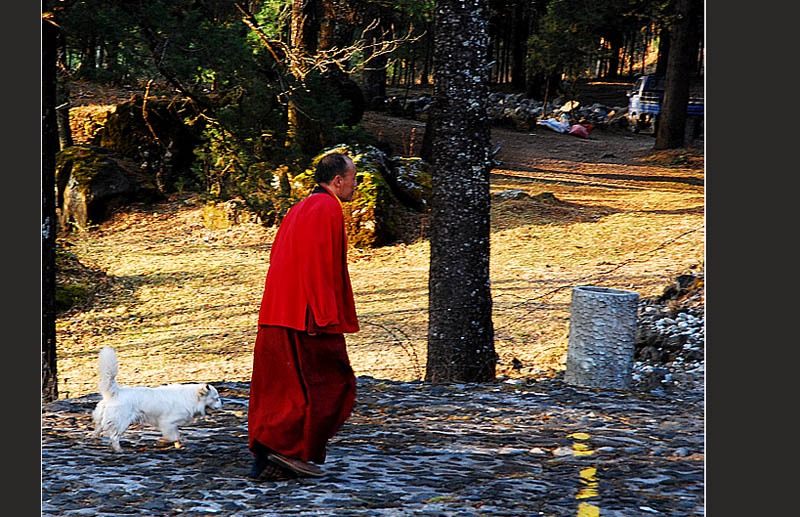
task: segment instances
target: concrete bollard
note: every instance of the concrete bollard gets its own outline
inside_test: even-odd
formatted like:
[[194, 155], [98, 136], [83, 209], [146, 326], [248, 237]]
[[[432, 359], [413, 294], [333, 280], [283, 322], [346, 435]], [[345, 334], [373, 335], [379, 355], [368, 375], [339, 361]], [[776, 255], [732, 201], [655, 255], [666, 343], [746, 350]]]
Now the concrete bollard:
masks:
[[584, 286], [573, 288], [570, 309], [570, 323], [565, 378], [567, 384], [584, 387], [614, 389], [625, 389], [631, 385], [635, 347], [639, 294], [633, 291], [609, 288]]

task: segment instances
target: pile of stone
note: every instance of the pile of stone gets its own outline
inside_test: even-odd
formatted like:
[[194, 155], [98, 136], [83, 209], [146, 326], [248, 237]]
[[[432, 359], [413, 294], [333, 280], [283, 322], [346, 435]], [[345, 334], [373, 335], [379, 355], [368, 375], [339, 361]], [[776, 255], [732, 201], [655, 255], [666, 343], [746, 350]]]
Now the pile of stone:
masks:
[[[618, 126], [623, 127], [627, 125], [627, 107], [611, 107], [600, 103], [584, 106], [575, 100], [554, 99], [548, 103], [525, 97], [523, 93], [513, 94], [494, 92], [489, 95], [489, 114], [494, 125], [511, 127], [520, 130], [530, 130], [535, 128], [537, 121], [543, 118], [554, 118], [570, 124], [590, 124], [594, 126]], [[416, 119], [425, 119], [431, 107], [432, 98], [426, 95], [412, 98], [404, 98], [396, 96], [387, 98], [384, 103], [385, 112], [393, 116]]]
[[662, 295], [640, 300], [637, 329], [635, 344], [635, 359], [633, 377], [634, 383], [645, 389], [653, 389], [661, 386], [665, 387], [686, 382], [702, 382], [704, 375], [705, 349], [705, 321], [703, 273], [689, 273], [677, 276], [665, 289]]

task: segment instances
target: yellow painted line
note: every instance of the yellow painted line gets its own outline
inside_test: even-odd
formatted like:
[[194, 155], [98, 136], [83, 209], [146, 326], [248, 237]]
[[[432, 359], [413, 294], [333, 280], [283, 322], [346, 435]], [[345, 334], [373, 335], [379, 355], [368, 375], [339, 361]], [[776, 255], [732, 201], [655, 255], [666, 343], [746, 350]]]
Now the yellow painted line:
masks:
[[[584, 487], [580, 489], [576, 495], [576, 500], [599, 497], [597, 474], [597, 469], [594, 467], [586, 467], [579, 471], [580, 479]], [[600, 507], [586, 502], [579, 502], [577, 517], [599, 517], [600, 513]], [[589, 456], [595, 453], [586, 443], [573, 443], [572, 447], [574, 456]], [[590, 435], [586, 433], [578, 432], [567, 435], [573, 439], [582, 441], [590, 439]]]
[[586, 456], [593, 455], [595, 451], [589, 448], [586, 444], [577, 443], [573, 445], [573, 456]]
[[596, 481], [596, 467], [588, 467], [581, 470], [580, 473], [581, 478], [591, 482]]
[[596, 478], [596, 468], [592, 467], [581, 469], [580, 474], [581, 480], [586, 486], [586, 488], [581, 489], [576, 496], [576, 499], [581, 499], [593, 497], [597, 497], [599, 493], [597, 489], [598, 485]]
[[600, 514], [599, 507], [588, 503], [583, 502], [579, 505], [577, 517], [599, 517]]
[[590, 435], [586, 433], [578, 432], [577, 433], [573, 433], [569, 435], [567, 435], [567, 437], [571, 437], [580, 440], [585, 440], [591, 437], [590, 436]]

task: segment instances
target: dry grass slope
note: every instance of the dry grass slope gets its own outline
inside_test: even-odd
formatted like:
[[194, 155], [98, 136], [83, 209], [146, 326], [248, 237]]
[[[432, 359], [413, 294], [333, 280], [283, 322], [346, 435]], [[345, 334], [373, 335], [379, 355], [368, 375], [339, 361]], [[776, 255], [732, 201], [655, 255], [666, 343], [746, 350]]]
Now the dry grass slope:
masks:
[[[541, 130], [530, 133], [495, 130], [492, 138], [505, 143], [499, 157], [504, 163], [493, 171], [492, 192], [519, 188], [531, 196], [551, 192], [557, 200], [532, 197], [494, 202], [492, 209], [492, 250], [491, 265], [498, 372], [511, 377], [545, 375], [564, 368], [569, 320], [570, 286], [589, 285], [632, 289], [644, 296], [657, 295], [676, 274], [704, 268], [704, 199], [702, 150], [694, 149], [658, 155], [650, 153], [653, 137], [597, 130], [586, 140]], [[202, 207], [188, 194], [154, 207], [133, 206], [84, 236], [69, 236], [70, 250], [87, 267], [105, 272], [109, 277], [90, 305], [63, 313], [57, 322], [59, 390], [62, 398], [97, 392], [96, 356], [101, 346], [110, 344], [119, 350], [121, 383], [154, 385], [169, 382], [249, 380], [258, 309], [274, 230], [248, 224], [213, 231], [202, 226]], [[407, 381], [423, 377], [426, 355], [428, 244], [424, 239], [424, 219], [413, 219], [408, 241], [374, 250], [350, 249], [350, 269], [362, 330], [347, 337], [355, 374]], [[365, 124], [400, 150], [415, 123], [368, 113]], [[522, 362], [522, 368], [511, 369], [513, 358]]]

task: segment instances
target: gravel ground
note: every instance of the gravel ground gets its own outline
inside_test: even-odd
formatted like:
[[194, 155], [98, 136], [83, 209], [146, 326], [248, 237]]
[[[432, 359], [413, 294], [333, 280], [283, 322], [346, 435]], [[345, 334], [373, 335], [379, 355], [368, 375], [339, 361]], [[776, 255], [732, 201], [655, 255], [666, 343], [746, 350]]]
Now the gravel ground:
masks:
[[183, 448], [158, 447], [156, 430], [145, 427], [131, 428], [124, 437], [122, 455], [90, 437], [91, 411], [99, 398], [97, 394], [57, 401], [42, 407], [42, 514], [46, 516], [89, 515], [435, 515], [439, 516], [508, 515], [581, 516], [704, 515], [704, 407], [702, 378], [651, 390], [609, 391], [578, 389], [564, 384], [560, 376], [474, 385], [444, 385], [384, 380], [363, 376], [358, 378], [358, 398], [353, 414], [330, 444], [322, 478], [259, 483], [245, 477], [249, 464], [246, 423], [248, 383], [218, 383], [224, 408], [183, 429]]

